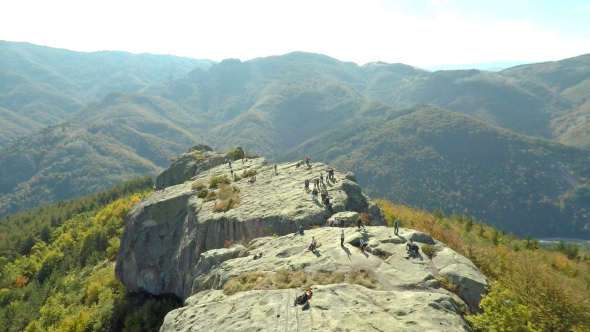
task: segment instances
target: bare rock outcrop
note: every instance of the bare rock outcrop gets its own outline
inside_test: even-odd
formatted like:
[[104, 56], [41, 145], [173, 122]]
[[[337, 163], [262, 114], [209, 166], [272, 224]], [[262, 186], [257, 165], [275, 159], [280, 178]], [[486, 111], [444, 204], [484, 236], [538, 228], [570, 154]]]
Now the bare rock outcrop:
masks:
[[[246, 256], [243, 246], [235, 245], [227, 249], [207, 251], [207, 263], [197, 263], [192, 296], [185, 301], [185, 307], [169, 312], [160, 332], [185, 331], [299, 331], [303, 330], [364, 331], [471, 331], [462, 316], [462, 310], [475, 310], [488, 281], [470, 261], [427, 234], [409, 229], [401, 228], [398, 235], [394, 235], [393, 229], [381, 226], [372, 226], [361, 232], [352, 227], [328, 227], [306, 230], [303, 235], [291, 234], [279, 237], [264, 237], [249, 242], [250, 255]], [[293, 307], [293, 298], [301, 293], [301, 289], [269, 290], [254, 290], [225, 295], [221, 290], [227, 282], [243, 274], [262, 272], [271, 275], [282, 269], [291, 271], [303, 269], [310, 277], [317, 273], [336, 272], [348, 273], [361, 269], [370, 272], [377, 283], [376, 290], [355, 284], [340, 283], [313, 286], [314, 296], [307, 307]], [[418, 244], [434, 244], [436, 252], [431, 260], [421, 250], [417, 256], [408, 256], [404, 243], [411, 238]], [[312, 236], [322, 244], [317, 252], [312, 253], [306, 249]], [[441, 278], [448, 278], [446, 285], [455, 284], [451, 291], [442, 287]], [[358, 247], [361, 239], [369, 243], [365, 253]], [[344, 229], [345, 245], [340, 247], [340, 235]]]
[[162, 332], [206, 331], [210, 332], [223, 331], [241, 332], [252, 331], [387, 331], [472, 331], [462, 318], [458, 307], [453, 298], [445, 294], [414, 291], [380, 291], [368, 289], [359, 285], [333, 284], [315, 287], [311, 306], [304, 308], [293, 306], [293, 297], [300, 294], [293, 289], [241, 292], [228, 297], [218, 290], [207, 291], [189, 299], [190, 305], [168, 313], [160, 330]]
[[[309, 166], [292, 163], [278, 164], [276, 169], [262, 158], [233, 162], [231, 167], [223, 161], [230, 157], [224, 153], [196, 150], [175, 158], [170, 168], [158, 177], [158, 190], [133, 207], [126, 219], [115, 271], [116, 277], [132, 291], [154, 294], [174, 294], [183, 299], [191, 295], [195, 274], [195, 268], [202, 254], [211, 249], [223, 248], [227, 240], [246, 243], [252, 239], [272, 234], [283, 235], [295, 232], [300, 225], [306, 228], [313, 224], [324, 225], [332, 213], [324, 204], [313, 199], [310, 191], [304, 190], [303, 182], [318, 177], [328, 166], [315, 162]], [[329, 193], [334, 213], [349, 211], [368, 213], [374, 225], [385, 225], [381, 211], [362, 191], [351, 174], [345, 176], [336, 170], [335, 179], [327, 181], [321, 186]], [[231, 183], [239, 194], [239, 205], [225, 212], [213, 212], [213, 207], [219, 201], [197, 197], [198, 190], [193, 190], [193, 183], [200, 182], [207, 184], [212, 177], [227, 174], [242, 175], [245, 170], [256, 173], [256, 180], [252, 183], [249, 177]], [[219, 191], [216, 187], [208, 191]]]
[[189, 180], [197, 174], [226, 162], [230, 157], [228, 154], [215, 152], [207, 145], [197, 145], [189, 150], [189, 152], [179, 155], [172, 159], [170, 167], [161, 173], [156, 179], [156, 190], [161, 190], [168, 187], [183, 183]]

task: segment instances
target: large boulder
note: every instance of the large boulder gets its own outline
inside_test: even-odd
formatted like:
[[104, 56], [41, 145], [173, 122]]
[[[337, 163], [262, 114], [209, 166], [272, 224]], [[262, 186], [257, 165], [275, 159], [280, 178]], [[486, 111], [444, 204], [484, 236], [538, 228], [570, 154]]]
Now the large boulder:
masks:
[[162, 172], [156, 179], [156, 190], [161, 190], [176, 185], [181, 184], [189, 180], [196, 175], [204, 171], [225, 163], [231, 156], [224, 153], [213, 152], [209, 146], [205, 145], [197, 145], [189, 150], [189, 152], [180, 155], [173, 158], [169, 168]]
[[[233, 162], [231, 166], [223, 162], [229, 157], [225, 154], [199, 150], [196, 154], [188, 153], [176, 158], [171, 167], [158, 177], [159, 182], [164, 182], [164, 189], [156, 191], [133, 207], [126, 219], [115, 271], [116, 277], [132, 291], [154, 294], [175, 294], [183, 300], [191, 294], [195, 277], [195, 268], [202, 254], [211, 249], [223, 248], [227, 241], [246, 243], [252, 239], [273, 234], [282, 235], [295, 232], [301, 226], [324, 224], [331, 215], [330, 211], [319, 202], [312, 200], [311, 192], [304, 190], [303, 182], [318, 176], [328, 166], [318, 163], [301, 166], [294, 164], [277, 164], [277, 171], [262, 158]], [[336, 179], [327, 181], [324, 185], [330, 196], [334, 212], [350, 211], [367, 213], [376, 225], [385, 225], [382, 212], [361, 190], [359, 186], [336, 171]], [[208, 201], [197, 196], [198, 190], [193, 190], [192, 183], [199, 182], [207, 184], [212, 177], [227, 174], [242, 175], [245, 170], [256, 171], [256, 181], [250, 184], [249, 177], [231, 183], [239, 193], [239, 205], [225, 212], [212, 212], [217, 200]], [[216, 187], [209, 191], [218, 191]]]

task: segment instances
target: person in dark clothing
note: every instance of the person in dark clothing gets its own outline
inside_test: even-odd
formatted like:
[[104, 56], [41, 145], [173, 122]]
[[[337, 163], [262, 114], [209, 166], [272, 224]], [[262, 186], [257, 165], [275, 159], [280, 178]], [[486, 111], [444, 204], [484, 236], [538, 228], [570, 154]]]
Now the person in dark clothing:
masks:
[[299, 230], [295, 233], [299, 235], [304, 235], [304, 233], [303, 226], [300, 226]]
[[275, 163], [274, 167], [275, 175], [277, 172], [277, 166]]
[[357, 225], [359, 232], [362, 226], [363, 230], [363, 231], [367, 231], [366, 230], [363, 223], [362, 219], [359, 217], [357, 220]]
[[394, 222], [394, 234], [397, 235], [398, 235], [399, 229], [398, 230], [399, 223], [399, 219], [396, 219]]
[[314, 201], [318, 199], [317, 198], [318, 192], [316, 188], [314, 188], [312, 192], [312, 198]]
[[361, 252], [363, 252], [364, 254], [365, 249], [368, 245], [368, 242], [366, 242], [362, 239], [360, 239], [360, 246]]
[[408, 252], [408, 254], [413, 255], [418, 255], [418, 251], [419, 249], [418, 245], [414, 244], [412, 239], [411, 238], [407, 244], [406, 243], [406, 248]]
[[310, 288], [308, 288], [305, 293], [300, 296], [296, 297], [294, 301], [294, 306], [299, 305], [304, 305], [310, 300], [311, 300], [313, 293]]

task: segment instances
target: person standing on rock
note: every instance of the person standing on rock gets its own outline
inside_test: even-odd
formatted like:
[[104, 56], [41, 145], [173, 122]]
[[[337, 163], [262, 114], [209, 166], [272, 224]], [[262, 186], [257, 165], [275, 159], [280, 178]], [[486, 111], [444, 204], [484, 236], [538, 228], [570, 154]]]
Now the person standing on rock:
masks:
[[341, 235], [341, 246], [343, 246], [345, 238], [344, 230], [342, 230]]
[[317, 199], [318, 191], [315, 187], [312, 192], [312, 197], [313, 201], [316, 201]]
[[312, 236], [312, 238], [310, 244], [309, 250], [313, 252], [314, 250], [315, 252], [316, 243], [315, 236]]
[[394, 222], [394, 234], [397, 235], [398, 235], [399, 229], [398, 230], [399, 223], [399, 219], [395, 218], [397, 219]]
[[306, 159], [306, 165], [309, 166], [309, 156], [307, 156]]
[[323, 174], [324, 173], [320, 172], [320, 183], [323, 187], [324, 181]]
[[232, 179], [234, 177], [233, 173], [233, 169], [230, 170], [231, 174]]
[[358, 231], [360, 231], [361, 227], [364, 229], [362, 230], [366, 232], [366, 230], [363, 223], [362, 219], [359, 215], [359, 219], [358, 217], [357, 222]]
[[277, 166], [275, 163], [274, 167], [275, 175], [277, 174]]

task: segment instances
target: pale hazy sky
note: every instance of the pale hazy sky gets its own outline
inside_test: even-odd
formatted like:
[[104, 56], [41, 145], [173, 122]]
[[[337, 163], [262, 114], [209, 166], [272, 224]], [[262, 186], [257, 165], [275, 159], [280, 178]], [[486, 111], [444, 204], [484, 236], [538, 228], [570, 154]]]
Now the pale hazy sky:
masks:
[[91, 0], [0, 0], [0, 40], [19, 41], [79, 51], [118, 50], [139, 53], [167, 54], [219, 61], [226, 58], [248, 59], [297, 51], [314, 52], [361, 64], [374, 61], [399, 62], [422, 67], [445, 64], [460, 64], [498, 60], [513, 61], [536, 61], [557, 60], [590, 52], [590, 0], [492, 0], [488, 1], [468, 0], [349, 1], [345, 0], [249, 1], [189, 1], [171, 0], [163, 1]]

